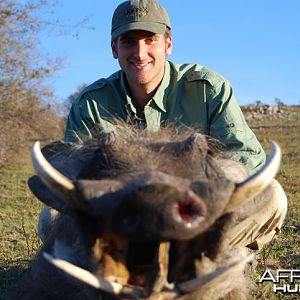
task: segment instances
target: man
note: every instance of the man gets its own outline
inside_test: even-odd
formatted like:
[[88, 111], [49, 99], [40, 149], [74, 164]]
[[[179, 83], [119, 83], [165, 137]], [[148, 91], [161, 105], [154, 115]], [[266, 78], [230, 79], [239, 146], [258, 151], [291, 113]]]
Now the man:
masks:
[[115, 10], [112, 21], [111, 42], [113, 57], [119, 61], [121, 70], [113, 74], [108, 78], [99, 80], [87, 87], [72, 107], [68, 119], [65, 135], [65, 141], [77, 142], [81, 136], [91, 136], [91, 131], [95, 124], [103, 130], [107, 131], [111, 130], [111, 124], [116, 117], [127, 121], [130, 120], [134, 123], [152, 130], [156, 130], [165, 123], [174, 123], [178, 126], [196, 126], [206, 133], [220, 140], [235, 156], [237, 160], [241, 161], [253, 172], [259, 169], [265, 161], [264, 151], [253, 133], [247, 125], [234, 96], [229, 82], [221, 76], [199, 65], [193, 64], [179, 65], [166, 61], [166, 57], [172, 53], [172, 44], [171, 27], [168, 15], [164, 8], [156, 1], [125, 1]]
[[[195, 64], [189, 64], [179, 65], [165, 60], [172, 51], [172, 41], [170, 20], [166, 11], [161, 5], [154, 0], [132, 0], [121, 3], [116, 9], [112, 17], [111, 44], [113, 57], [119, 61], [121, 70], [104, 79], [100, 79], [86, 88], [73, 105], [69, 114], [65, 134], [65, 142], [77, 142], [86, 136], [91, 137], [95, 125], [104, 131], [112, 131], [114, 120], [121, 119], [132, 123], [136, 126], [150, 130], [156, 130], [168, 123], [174, 123], [177, 128], [188, 126], [198, 127], [203, 132], [219, 139], [234, 156], [238, 160], [245, 164], [251, 173], [256, 171], [265, 163], [265, 154], [254, 134], [247, 125], [234, 96], [230, 83], [220, 75], [202, 66]], [[241, 245], [258, 249], [273, 238], [274, 234], [278, 233], [283, 221], [286, 211], [286, 197], [280, 185], [274, 180], [274, 199], [267, 204], [261, 212], [240, 219], [236, 227], [229, 232], [232, 246]]]

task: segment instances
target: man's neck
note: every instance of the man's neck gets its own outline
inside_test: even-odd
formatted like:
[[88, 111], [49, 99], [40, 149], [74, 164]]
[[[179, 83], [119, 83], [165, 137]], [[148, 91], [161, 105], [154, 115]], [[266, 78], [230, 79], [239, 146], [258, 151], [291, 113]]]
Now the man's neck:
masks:
[[154, 96], [162, 81], [164, 76], [164, 71], [161, 76], [159, 78], [158, 77], [156, 82], [152, 82], [151, 84], [142, 84], [132, 83], [127, 80], [127, 85], [131, 98], [132, 96], [133, 103], [136, 109], [138, 114], [143, 114], [144, 108], [153, 97]]
[[144, 111], [144, 108], [152, 98], [157, 90], [159, 85], [158, 85], [154, 88], [148, 89], [143, 86], [144, 85], [140, 85], [138, 86], [133, 87], [131, 86], [129, 87], [131, 96], [135, 107], [139, 115], [140, 114]]

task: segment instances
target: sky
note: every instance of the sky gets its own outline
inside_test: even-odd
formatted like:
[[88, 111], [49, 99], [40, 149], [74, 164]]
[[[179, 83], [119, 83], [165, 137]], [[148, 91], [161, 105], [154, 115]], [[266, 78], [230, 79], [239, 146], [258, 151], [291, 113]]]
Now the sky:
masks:
[[[161, 4], [167, 9], [171, 21], [173, 41], [173, 53], [167, 58], [176, 63], [198, 63], [221, 74], [230, 81], [239, 104], [250, 104], [259, 101], [271, 105], [275, 104], [275, 98], [279, 99], [284, 103], [290, 105], [300, 105], [300, 99], [300, 0], [212, 0], [208, 1], [198, 0], [160, 0]], [[54, 12], [55, 18], [61, 19], [69, 23], [75, 23], [79, 20], [88, 17], [89, 23], [80, 29], [78, 39], [68, 35], [58, 35], [47, 32], [42, 33], [40, 47], [52, 57], [59, 56], [65, 58], [65, 66], [50, 82], [58, 98], [62, 101], [75, 91], [81, 83], [89, 84], [100, 78], [107, 77], [119, 69], [118, 61], [112, 58], [110, 43], [110, 33], [111, 17], [115, 8], [122, 1], [112, 0], [87, 0], [81, 1], [65, 0], [56, 7]], [[94, 27], [93, 31], [87, 27]]]

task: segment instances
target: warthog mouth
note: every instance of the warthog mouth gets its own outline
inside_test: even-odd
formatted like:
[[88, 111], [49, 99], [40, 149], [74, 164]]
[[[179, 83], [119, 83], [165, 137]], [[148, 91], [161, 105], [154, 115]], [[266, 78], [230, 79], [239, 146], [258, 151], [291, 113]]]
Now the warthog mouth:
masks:
[[127, 261], [127, 267], [130, 274], [129, 283], [135, 285], [139, 285], [144, 286], [147, 281], [147, 274], [154, 272], [155, 264], [157, 264], [157, 257], [158, 253], [159, 245], [158, 243], [149, 243], [143, 244], [141, 243], [129, 242], [128, 246]]
[[118, 242], [121, 249], [126, 243], [126, 251], [120, 255], [121, 252], [115, 253], [103, 252], [101, 267], [92, 272], [81, 268], [61, 259], [52, 257], [52, 256], [44, 252], [44, 258], [59, 269], [73, 278], [94, 288], [120, 297], [120, 299], [180, 299], [183, 295], [191, 293], [221, 280], [230, 278], [229, 274], [242, 270], [247, 262], [251, 260], [252, 256], [244, 256], [229, 260], [225, 264], [202, 276], [197, 276], [195, 268], [195, 261], [190, 258], [188, 248], [189, 242], [181, 242], [179, 246], [174, 242], [158, 242], [144, 243], [130, 242], [122, 240]]

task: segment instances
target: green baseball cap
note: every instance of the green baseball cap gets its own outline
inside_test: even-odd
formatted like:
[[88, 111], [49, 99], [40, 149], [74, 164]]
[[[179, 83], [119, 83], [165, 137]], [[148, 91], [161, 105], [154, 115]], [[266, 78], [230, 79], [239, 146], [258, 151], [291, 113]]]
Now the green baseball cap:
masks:
[[164, 34], [167, 27], [171, 28], [168, 14], [164, 7], [154, 0], [130, 0], [122, 3], [118, 6], [114, 12], [112, 19], [111, 38], [112, 41], [116, 39], [120, 35], [129, 31], [138, 30], [143, 30], [151, 32], [158, 34]]

